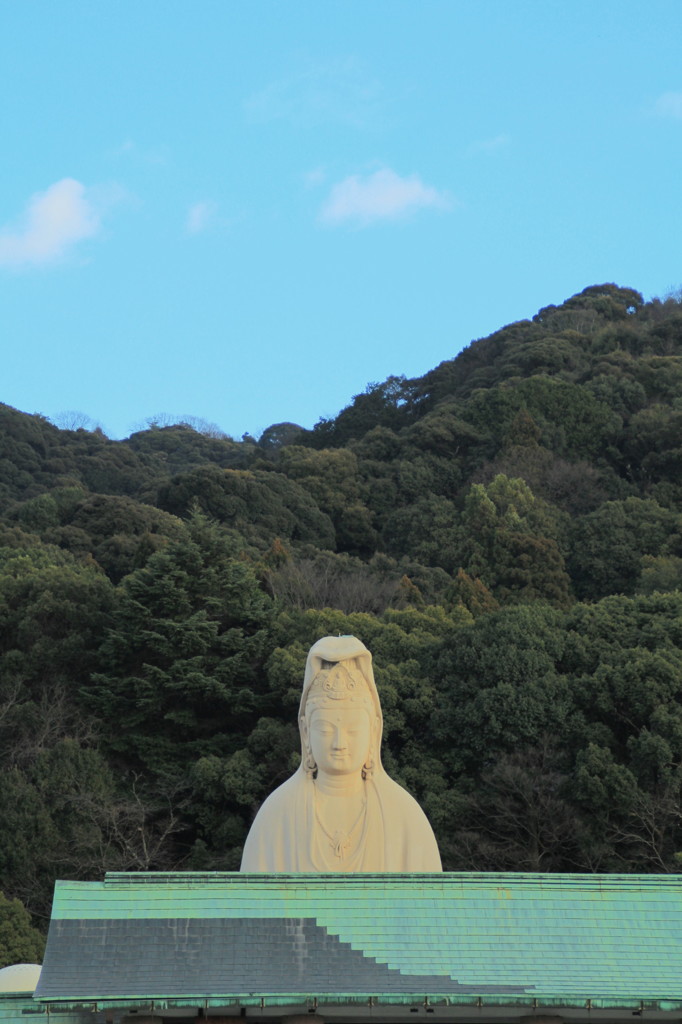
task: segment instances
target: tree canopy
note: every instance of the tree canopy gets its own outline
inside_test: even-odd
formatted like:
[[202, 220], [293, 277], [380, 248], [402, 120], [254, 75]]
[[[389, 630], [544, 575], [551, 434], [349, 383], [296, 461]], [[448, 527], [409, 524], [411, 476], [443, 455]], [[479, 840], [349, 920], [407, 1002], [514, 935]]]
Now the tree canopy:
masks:
[[338, 415], [307, 430], [294, 423], [274, 423], [257, 439], [232, 440], [205, 423], [159, 423], [118, 442], [74, 422], [64, 428], [0, 405], [0, 887], [0, 958], [37, 959], [55, 876], [94, 877], [108, 869], [235, 869], [250, 822], [262, 800], [298, 763], [296, 714], [307, 648], [323, 634], [354, 633], [372, 650], [385, 719], [385, 760], [390, 773], [419, 798], [433, 823], [447, 869], [675, 871], [682, 860], [682, 313], [677, 299], [646, 301], [632, 288], [598, 285], [480, 340], [418, 379], [396, 375], [368, 385]]

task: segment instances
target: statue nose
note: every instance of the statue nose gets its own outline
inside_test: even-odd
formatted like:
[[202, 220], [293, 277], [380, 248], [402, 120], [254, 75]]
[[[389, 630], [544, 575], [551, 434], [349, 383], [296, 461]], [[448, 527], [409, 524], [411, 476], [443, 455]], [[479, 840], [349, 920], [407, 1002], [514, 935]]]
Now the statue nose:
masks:
[[333, 748], [338, 750], [339, 749], [344, 749], [346, 745], [346, 739], [344, 734], [342, 730], [338, 729], [334, 732], [333, 741]]

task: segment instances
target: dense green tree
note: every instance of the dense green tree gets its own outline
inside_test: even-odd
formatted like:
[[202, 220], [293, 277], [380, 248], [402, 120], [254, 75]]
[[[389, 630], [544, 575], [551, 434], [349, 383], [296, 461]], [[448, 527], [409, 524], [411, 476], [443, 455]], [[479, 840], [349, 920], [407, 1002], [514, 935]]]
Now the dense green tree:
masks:
[[366, 487], [360, 477], [357, 456], [349, 449], [335, 449], [311, 450], [296, 445], [281, 451], [278, 464], [289, 477], [297, 481], [312, 497], [321, 510], [330, 517], [335, 526], [337, 547], [351, 554], [370, 555], [375, 550], [377, 539], [372, 523], [372, 515], [365, 503]]
[[402, 445], [400, 437], [390, 428], [382, 426], [376, 426], [363, 435], [361, 440], [355, 442], [353, 448], [359, 460], [364, 464], [369, 460], [377, 461], [382, 464], [392, 461], [400, 455]]
[[459, 408], [444, 405], [429, 413], [410, 430], [408, 435], [410, 446], [420, 454], [427, 452], [453, 459], [463, 460], [490, 442], [490, 436], [487, 429], [472, 424], [462, 417]]
[[40, 932], [32, 926], [30, 916], [18, 899], [8, 899], [0, 890], [0, 968], [21, 963], [42, 963], [45, 941]]
[[209, 464], [227, 468], [239, 468], [245, 465], [244, 446], [216, 430], [196, 429], [186, 422], [166, 425], [155, 425], [146, 430], [133, 433], [123, 444], [137, 454], [153, 459], [155, 464], [163, 469], [163, 476], [187, 471], [198, 466]]
[[267, 452], [273, 452], [285, 445], [296, 444], [299, 440], [304, 432], [303, 428], [297, 424], [290, 422], [281, 422], [270, 426], [263, 431], [258, 440], [258, 445]]
[[657, 557], [649, 555], [644, 555], [641, 562], [642, 567], [637, 589], [637, 593], [649, 594], [660, 592], [666, 593], [671, 591], [682, 590], [682, 558], [675, 556], [663, 556]]
[[187, 525], [186, 536], [152, 555], [146, 567], [126, 576], [121, 585], [110, 631], [99, 653], [103, 668], [82, 691], [85, 702], [107, 725], [106, 746], [128, 765], [161, 773], [181, 772], [191, 758], [214, 751], [234, 748], [240, 734], [264, 705], [259, 669], [268, 644], [269, 601], [259, 586], [255, 573], [219, 528], [197, 514]]
[[615, 367], [605, 367], [612, 371], [599, 373], [587, 381], [585, 385], [586, 389], [601, 402], [607, 405], [626, 420], [633, 414], [645, 407], [647, 400], [646, 391], [640, 382], [627, 372], [615, 372]]
[[174, 515], [184, 517], [195, 507], [240, 533], [252, 543], [271, 542], [275, 536], [311, 543], [324, 548], [334, 546], [334, 530], [331, 522], [305, 488], [280, 473], [271, 472], [223, 469], [213, 466], [206, 466], [190, 472], [178, 474], [160, 488], [158, 499], [160, 506]]
[[460, 537], [457, 527], [460, 518], [454, 503], [446, 498], [431, 494], [427, 494], [410, 504], [398, 508], [386, 518], [382, 534], [382, 539], [385, 550], [392, 555], [398, 557], [408, 555], [428, 566], [438, 566], [450, 573], [455, 572], [461, 560]]
[[55, 871], [88, 878], [106, 869], [236, 868], [249, 822], [260, 802], [298, 761], [297, 708], [307, 648], [323, 633], [356, 633], [373, 650], [386, 721], [385, 760], [392, 774], [416, 794], [434, 822], [447, 867], [531, 870], [676, 870], [681, 860], [682, 668], [680, 664], [682, 324], [679, 296], [644, 303], [638, 292], [606, 283], [483, 338], [415, 381], [396, 376], [368, 386], [345, 410], [311, 430], [277, 423], [256, 440], [233, 441], [211, 425], [158, 418], [126, 441], [112, 441], [76, 419], [63, 431], [45, 419], [0, 405], [0, 875], [8, 896], [20, 896], [34, 916], [46, 915]]
[[62, 737], [85, 734], [90, 729], [79, 705], [79, 688], [86, 683], [97, 664], [97, 648], [110, 621], [114, 598], [112, 585], [95, 564], [80, 565], [73, 557], [57, 548], [36, 545], [30, 548], [0, 548], [0, 765], [18, 764], [32, 757], [34, 752]]
[[541, 432], [542, 443], [556, 454], [576, 458], [593, 458], [602, 455], [615, 440], [622, 425], [620, 417], [587, 390], [575, 383], [545, 376], [533, 376], [519, 381], [515, 387], [501, 386], [475, 392], [467, 404], [464, 414], [466, 419], [480, 428], [486, 425], [495, 431], [496, 448], [503, 444], [519, 411], [526, 409]]
[[621, 445], [628, 474], [633, 480], [646, 486], [659, 481], [670, 481], [679, 485], [682, 474], [682, 410], [658, 403], [641, 410], [630, 421]]
[[442, 699], [433, 723], [443, 762], [454, 775], [476, 773], [481, 767], [494, 762], [499, 755], [538, 744], [545, 735], [561, 735], [565, 730], [571, 707], [570, 693], [566, 680], [558, 669], [565, 643], [561, 613], [542, 603], [502, 609], [497, 614], [481, 616], [472, 624], [445, 638], [435, 668], [435, 683]]
[[631, 497], [621, 501], [606, 502], [597, 509], [575, 521], [571, 530], [569, 568], [577, 594], [582, 598], [595, 599], [614, 593], [633, 594], [640, 575], [642, 556], [677, 555], [682, 549], [682, 518], [678, 513], [660, 506], [656, 501]]
[[560, 325], [578, 330], [592, 329], [602, 323], [612, 321], [622, 321], [636, 313], [642, 308], [644, 301], [640, 293], [632, 289], [619, 287], [611, 283], [588, 287], [565, 302], [561, 307], [549, 306], [542, 309], [533, 319], [540, 324], [556, 327]]
[[500, 473], [489, 485], [474, 484], [467, 495], [460, 530], [460, 551], [461, 565], [467, 573], [480, 579], [501, 603], [512, 601], [547, 600], [560, 606], [568, 604], [570, 599], [570, 582], [557, 541], [564, 529], [562, 517], [548, 505], [535, 497], [523, 480], [509, 478]]
[[364, 392], [355, 396], [351, 404], [340, 412], [334, 420], [320, 420], [308, 440], [313, 447], [339, 446], [348, 444], [352, 439], [361, 437], [375, 427], [398, 428], [409, 420], [413, 396], [413, 389], [410, 382], [403, 376], [390, 376], [385, 382], [368, 384]]
[[104, 754], [92, 745], [97, 738], [91, 734], [87, 739], [60, 739], [34, 753], [30, 761], [0, 772], [0, 874], [7, 892], [22, 899], [37, 921], [44, 926], [49, 919], [55, 876], [89, 879], [110, 870], [175, 869], [187, 852], [181, 845], [179, 854], [174, 837], [187, 826], [183, 815], [185, 796], [177, 785], [158, 783], [135, 774], [117, 780]]
[[479, 578], [473, 578], [460, 567], [451, 586], [448, 590], [447, 595], [450, 602], [456, 605], [460, 604], [464, 607], [475, 617], [493, 612], [498, 610], [499, 604]]

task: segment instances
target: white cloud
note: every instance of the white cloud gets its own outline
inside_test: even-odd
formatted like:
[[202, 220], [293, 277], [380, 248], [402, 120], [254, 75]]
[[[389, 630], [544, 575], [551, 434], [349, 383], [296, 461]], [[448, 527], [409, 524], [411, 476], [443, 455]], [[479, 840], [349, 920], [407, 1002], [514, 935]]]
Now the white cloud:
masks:
[[381, 121], [384, 103], [382, 87], [368, 72], [363, 63], [351, 55], [323, 63], [311, 63], [290, 76], [274, 82], [247, 98], [244, 105], [248, 118], [260, 122], [284, 120], [299, 126], [311, 127], [333, 123], [364, 130]]
[[677, 119], [682, 119], [682, 92], [667, 92], [658, 97], [653, 108], [655, 115], [663, 117], [669, 117]]
[[505, 133], [503, 133], [489, 139], [475, 141], [468, 147], [467, 152], [470, 156], [478, 153], [491, 154], [509, 145], [510, 141], [510, 137]]
[[217, 205], [211, 201], [201, 201], [191, 205], [188, 211], [186, 222], [186, 229], [189, 234], [198, 234], [202, 232], [207, 228], [217, 212]]
[[417, 175], [402, 177], [389, 168], [384, 168], [364, 177], [353, 175], [334, 185], [320, 213], [320, 222], [332, 226], [347, 222], [364, 226], [378, 221], [399, 219], [417, 210], [427, 208], [449, 209], [452, 204], [447, 194], [423, 183]]
[[14, 267], [47, 264], [58, 260], [66, 255], [78, 243], [97, 234], [100, 227], [100, 216], [84, 185], [71, 178], [65, 178], [50, 186], [43, 192], [34, 194], [29, 200], [25, 213], [16, 227], [6, 226], [0, 230], [0, 266]]

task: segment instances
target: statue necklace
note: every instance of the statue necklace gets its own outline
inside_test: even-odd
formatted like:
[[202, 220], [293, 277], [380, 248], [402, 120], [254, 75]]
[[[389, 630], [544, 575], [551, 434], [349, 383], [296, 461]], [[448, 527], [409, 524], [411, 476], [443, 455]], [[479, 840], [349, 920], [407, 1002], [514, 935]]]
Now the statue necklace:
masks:
[[348, 832], [338, 828], [331, 834], [325, 826], [319, 813], [317, 787], [314, 788], [314, 805], [315, 817], [320, 828], [327, 839], [335, 857], [341, 860], [345, 860], [349, 853], [356, 832], [361, 822], [365, 822], [366, 818], [367, 802], [366, 797], [363, 793], [362, 804], [358, 815]]

